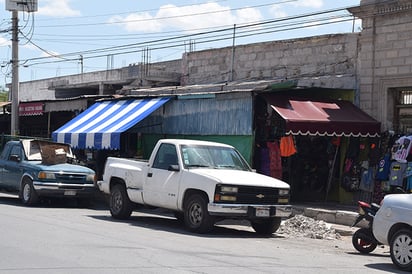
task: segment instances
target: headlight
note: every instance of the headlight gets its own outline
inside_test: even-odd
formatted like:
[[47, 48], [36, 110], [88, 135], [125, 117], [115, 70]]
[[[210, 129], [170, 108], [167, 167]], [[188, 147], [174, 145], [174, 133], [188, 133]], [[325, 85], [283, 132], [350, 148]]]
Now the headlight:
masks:
[[223, 193], [237, 193], [238, 191], [238, 187], [228, 186], [221, 186], [220, 192], [221, 191]]
[[285, 196], [289, 194], [289, 190], [287, 189], [279, 189], [279, 195], [281, 196]]
[[96, 179], [96, 178], [95, 174], [88, 174], [86, 178], [87, 181], [93, 181], [93, 183]]
[[38, 178], [41, 179], [56, 179], [55, 174], [50, 172], [40, 171], [38, 175]]
[[227, 201], [234, 202], [236, 201], [236, 197], [235, 196], [221, 195], [220, 197], [220, 201]]
[[214, 199], [215, 202], [220, 202], [224, 201], [229, 202], [235, 202], [237, 200], [236, 196], [224, 195], [219, 194], [215, 194]]

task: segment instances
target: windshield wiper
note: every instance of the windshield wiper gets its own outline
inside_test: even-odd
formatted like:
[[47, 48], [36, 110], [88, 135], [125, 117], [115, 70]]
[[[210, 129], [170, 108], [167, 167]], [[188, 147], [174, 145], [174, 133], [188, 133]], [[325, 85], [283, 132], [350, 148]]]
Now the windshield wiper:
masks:
[[185, 166], [189, 168], [192, 167], [210, 167], [210, 165], [195, 164], [190, 164], [188, 165]]
[[236, 168], [236, 166], [232, 165], [218, 165], [218, 168]]

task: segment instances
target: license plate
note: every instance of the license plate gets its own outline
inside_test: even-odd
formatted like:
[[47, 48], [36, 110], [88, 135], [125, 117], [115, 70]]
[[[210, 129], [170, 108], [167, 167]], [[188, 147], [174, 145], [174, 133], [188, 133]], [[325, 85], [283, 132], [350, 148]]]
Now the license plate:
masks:
[[66, 190], [65, 192], [64, 190], [64, 195], [67, 196], [75, 196], [76, 195], [76, 191], [72, 190]]
[[270, 216], [270, 212], [268, 208], [256, 208], [256, 212], [255, 210], [256, 217], [268, 217]]

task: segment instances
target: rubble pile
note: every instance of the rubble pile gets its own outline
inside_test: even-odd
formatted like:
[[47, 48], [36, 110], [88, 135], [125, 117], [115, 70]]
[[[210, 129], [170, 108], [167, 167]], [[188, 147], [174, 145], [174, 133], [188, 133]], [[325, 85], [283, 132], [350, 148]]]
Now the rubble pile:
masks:
[[301, 215], [295, 215], [295, 216], [283, 222], [280, 227], [276, 232], [280, 234], [285, 234], [291, 237], [302, 237], [316, 239], [323, 239], [332, 240], [341, 238], [340, 234], [336, 232], [334, 228], [329, 224], [321, 220], [316, 220], [312, 218]]

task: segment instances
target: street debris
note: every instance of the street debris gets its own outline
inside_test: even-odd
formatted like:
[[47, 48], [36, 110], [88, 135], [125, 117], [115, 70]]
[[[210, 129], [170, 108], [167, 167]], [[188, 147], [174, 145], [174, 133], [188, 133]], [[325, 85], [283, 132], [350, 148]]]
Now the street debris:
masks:
[[333, 240], [342, 238], [331, 225], [327, 223], [322, 220], [316, 220], [312, 218], [301, 215], [295, 215], [295, 216], [284, 221], [279, 228], [276, 233], [279, 234], [284, 234], [290, 237], [300, 237], [316, 239]]

